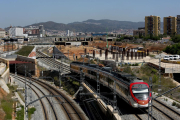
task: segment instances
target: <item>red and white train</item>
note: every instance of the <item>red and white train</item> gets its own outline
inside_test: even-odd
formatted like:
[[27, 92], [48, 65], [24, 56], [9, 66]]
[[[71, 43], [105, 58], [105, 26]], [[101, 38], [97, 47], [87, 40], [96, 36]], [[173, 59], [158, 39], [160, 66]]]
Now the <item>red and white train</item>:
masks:
[[[99, 73], [99, 78], [100, 82], [103, 82], [103, 84], [113, 89], [114, 83], [116, 84], [116, 91], [118, 94], [116, 95], [118, 95], [134, 108], [147, 108], [149, 103], [151, 102], [149, 98], [150, 96], [151, 98], [151, 93], [149, 96], [149, 85], [145, 82], [143, 82], [143, 80], [129, 74], [121, 72], [117, 72], [109, 71], [111, 70], [107, 67], [105, 67], [99, 68], [98, 65], [92, 64], [83, 63], [79, 62], [72, 62], [70, 66], [70, 69], [72, 73], [76, 73], [80, 74], [81, 69], [87, 78], [88, 77], [92, 79], [97, 79], [97, 73]], [[116, 82], [114, 82], [115, 80]]]

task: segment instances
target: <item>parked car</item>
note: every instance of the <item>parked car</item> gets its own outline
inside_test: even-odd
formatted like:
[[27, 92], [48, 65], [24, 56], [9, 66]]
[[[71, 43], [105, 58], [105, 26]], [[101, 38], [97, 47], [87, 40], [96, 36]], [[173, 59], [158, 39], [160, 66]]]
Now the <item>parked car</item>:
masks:
[[164, 56], [163, 60], [164, 59], [165, 60], [169, 60], [170, 59], [169, 56]]
[[174, 59], [173, 55], [169, 55], [169, 60], [174, 60]]
[[173, 58], [174, 56], [174, 60], [178, 60], [179, 59], [179, 55], [174, 55]]

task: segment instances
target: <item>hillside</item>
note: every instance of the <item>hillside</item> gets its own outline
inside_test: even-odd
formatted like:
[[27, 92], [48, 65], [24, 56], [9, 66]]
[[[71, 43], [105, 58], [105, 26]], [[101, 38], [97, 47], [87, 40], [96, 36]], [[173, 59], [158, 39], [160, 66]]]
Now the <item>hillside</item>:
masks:
[[43, 22], [26, 26], [25, 27], [31, 26], [44, 25], [44, 27], [47, 31], [47, 29], [52, 30], [60, 30], [64, 31], [67, 30], [79, 32], [79, 31], [86, 32], [106, 32], [107, 30], [109, 31], [123, 29], [137, 29], [139, 27], [144, 27], [144, 22], [136, 22], [124, 21], [108, 20], [107, 19], [101, 20], [96, 20], [91, 19], [81, 22], [75, 22], [67, 24], [52, 22], [54, 21]]
[[[138, 27], [144, 27], [145, 25], [145, 23], [143, 22], [137, 22], [125, 21], [109, 20], [107, 19], [97, 20], [90, 19], [85, 21], [79, 22], [75, 22], [67, 24], [62, 23], [58, 23], [51, 21], [46, 22], [42, 22], [25, 26], [25, 27], [34, 26], [44, 25], [45, 30], [55, 30], [64, 31], [68, 30], [78, 32], [105, 32], [114, 30], [127, 29], [138, 29]], [[161, 28], [163, 25], [163, 23], [161, 23]]]

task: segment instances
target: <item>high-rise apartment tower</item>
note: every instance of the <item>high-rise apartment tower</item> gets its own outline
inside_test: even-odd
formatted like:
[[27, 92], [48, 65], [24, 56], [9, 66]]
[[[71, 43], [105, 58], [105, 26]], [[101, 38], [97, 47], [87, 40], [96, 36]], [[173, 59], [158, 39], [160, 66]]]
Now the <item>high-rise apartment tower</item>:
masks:
[[164, 17], [164, 22], [163, 20], [164, 26], [164, 34], [171, 35], [175, 35], [176, 31], [177, 27], [176, 29], [177, 23], [177, 18], [175, 17], [170, 16], [168, 17]]
[[152, 16], [145, 16], [145, 36], [150, 35], [154, 36], [158, 36], [160, 33], [160, 17], [158, 16], [154, 16], [150, 15]]
[[177, 34], [180, 35], [180, 15], [177, 15]]

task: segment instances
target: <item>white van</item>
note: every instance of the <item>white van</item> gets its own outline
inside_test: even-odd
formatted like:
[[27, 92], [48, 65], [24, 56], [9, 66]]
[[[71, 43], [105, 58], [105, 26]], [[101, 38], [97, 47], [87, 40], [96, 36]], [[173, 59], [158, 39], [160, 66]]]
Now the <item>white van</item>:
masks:
[[174, 60], [174, 59], [173, 55], [169, 55], [169, 60]]
[[179, 59], [179, 55], [174, 55], [173, 58], [174, 56], [174, 60], [178, 60]]
[[165, 55], [163, 59], [165, 60], [169, 60], [170, 59], [169, 56], [166, 55], [166, 57]]

